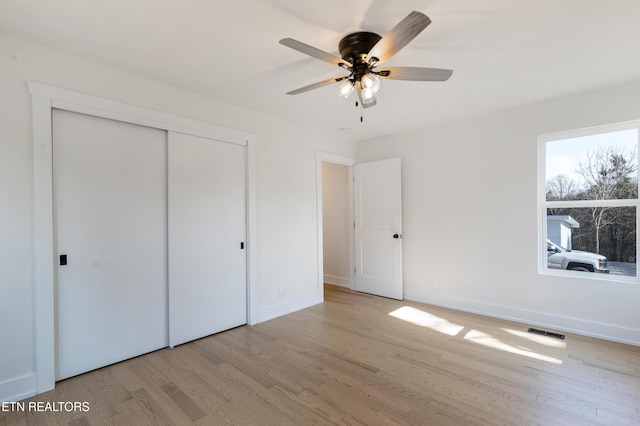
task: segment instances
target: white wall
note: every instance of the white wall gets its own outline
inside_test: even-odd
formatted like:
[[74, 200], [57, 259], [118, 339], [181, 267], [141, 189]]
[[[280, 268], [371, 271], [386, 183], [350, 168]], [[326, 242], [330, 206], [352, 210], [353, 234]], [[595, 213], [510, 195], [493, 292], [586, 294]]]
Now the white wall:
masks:
[[322, 295], [318, 285], [316, 178], [316, 150], [354, 157], [354, 145], [339, 139], [339, 135], [325, 133], [256, 113], [194, 93], [15, 39], [0, 35], [0, 181], [0, 325], [0, 401], [27, 395], [33, 384], [34, 360], [34, 318], [32, 172], [31, 106], [27, 84], [29, 80], [110, 99], [251, 133], [256, 135], [256, 152], [258, 268], [258, 320], [265, 320], [321, 301]]
[[327, 162], [322, 163], [322, 197], [323, 241], [324, 281], [327, 283], [350, 287], [350, 268], [349, 259], [350, 239], [349, 226], [350, 222], [349, 215], [349, 166]]
[[360, 162], [392, 157], [402, 157], [403, 205], [404, 280], [405, 298], [482, 313], [640, 345], [640, 284], [602, 282], [595, 280], [538, 275], [537, 261], [537, 136], [542, 134], [631, 120], [640, 118], [640, 82], [558, 99], [405, 134], [398, 134], [359, 143], [356, 156]]

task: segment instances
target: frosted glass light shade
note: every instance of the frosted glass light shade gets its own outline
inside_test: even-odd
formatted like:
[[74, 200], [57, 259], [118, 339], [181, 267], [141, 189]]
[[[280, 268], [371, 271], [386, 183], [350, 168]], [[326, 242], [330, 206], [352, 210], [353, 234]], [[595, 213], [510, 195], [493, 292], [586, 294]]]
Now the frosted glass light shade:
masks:
[[361, 81], [361, 85], [363, 89], [363, 90], [370, 89], [375, 93], [379, 90], [380, 86], [380, 78], [374, 74], [369, 73], [362, 76]]
[[338, 91], [338, 95], [346, 100], [355, 89], [353, 84], [350, 80], [346, 79], [344, 79], [337, 85]]

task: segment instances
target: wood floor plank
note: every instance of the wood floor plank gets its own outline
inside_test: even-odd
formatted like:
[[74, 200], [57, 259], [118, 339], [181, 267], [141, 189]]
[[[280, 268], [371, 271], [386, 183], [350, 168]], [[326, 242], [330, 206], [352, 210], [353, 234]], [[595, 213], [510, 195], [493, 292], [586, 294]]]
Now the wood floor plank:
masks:
[[191, 398], [174, 383], [168, 383], [161, 386], [161, 388], [174, 402], [189, 418], [193, 422], [200, 419], [206, 415]]
[[[162, 403], [160, 403], [153, 398], [146, 389], [142, 388], [133, 392], [134, 399], [144, 414], [151, 424], [162, 425], [170, 425], [175, 424], [174, 419], [166, 413]], [[188, 424], [189, 420], [187, 417], [181, 420]]]
[[87, 402], [90, 410], [65, 412], [22, 411], [0, 412], [0, 426], [17, 425], [259, 425], [543, 425], [640, 425], [640, 348], [567, 333], [565, 341], [527, 333], [527, 325], [406, 301], [399, 301], [358, 293], [333, 286], [325, 286], [325, 303], [259, 324], [236, 328], [170, 349], [161, 350], [59, 382], [55, 390], [21, 401], [25, 403]]
[[145, 413], [143, 409], [136, 399], [134, 398], [132, 393], [132, 398], [121, 404], [120, 412], [111, 418], [107, 423], [115, 426], [140, 425], [144, 426], [149, 425], [153, 425], [152, 421]]
[[282, 409], [280, 405], [275, 403], [276, 399], [273, 392], [241, 371], [230, 365], [225, 363], [220, 366], [221, 369], [225, 369], [230, 378], [225, 384], [224, 395], [232, 401], [231, 405], [236, 405], [242, 407], [252, 407], [244, 413], [244, 416], [257, 424], [264, 423], [262, 424], [294, 425], [297, 423], [290, 418], [288, 413]]

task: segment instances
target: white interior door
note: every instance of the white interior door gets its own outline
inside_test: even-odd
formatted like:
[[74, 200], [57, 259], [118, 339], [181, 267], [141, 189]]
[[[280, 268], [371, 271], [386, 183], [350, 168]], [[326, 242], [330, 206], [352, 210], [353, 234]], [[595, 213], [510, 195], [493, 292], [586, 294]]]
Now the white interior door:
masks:
[[354, 165], [355, 187], [354, 185], [355, 212], [356, 290], [395, 299], [403, 299], [402, 274], [402, 229], [401, 206], [401, 162], [398, 158]]
[[245, 146], [188, 135], [169, 132], [169, 205], [169, 345], [173, 346], [247, 323], [246, 245], [246, 150]]
[[66, 265], [59, 265], [56, 295], [56, 379], [59, 380], [167, 346], [166, 231], [166, 131], [60, 110], [53, 110], [53, 136], [55, 211], [58, 255], [66, 255]]

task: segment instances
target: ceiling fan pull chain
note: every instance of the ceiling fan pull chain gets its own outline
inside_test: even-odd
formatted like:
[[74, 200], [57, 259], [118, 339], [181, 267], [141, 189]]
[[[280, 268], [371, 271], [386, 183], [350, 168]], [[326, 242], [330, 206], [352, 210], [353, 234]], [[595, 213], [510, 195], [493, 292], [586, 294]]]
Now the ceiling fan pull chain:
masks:
[[362, 106], [358, 105], [360, 104], [359, 103], [357, 99], [355, 102], [356, 109], [359, 106], [360, 106], [360, 120], [362, 124], [363, 121], [363, 110]]

